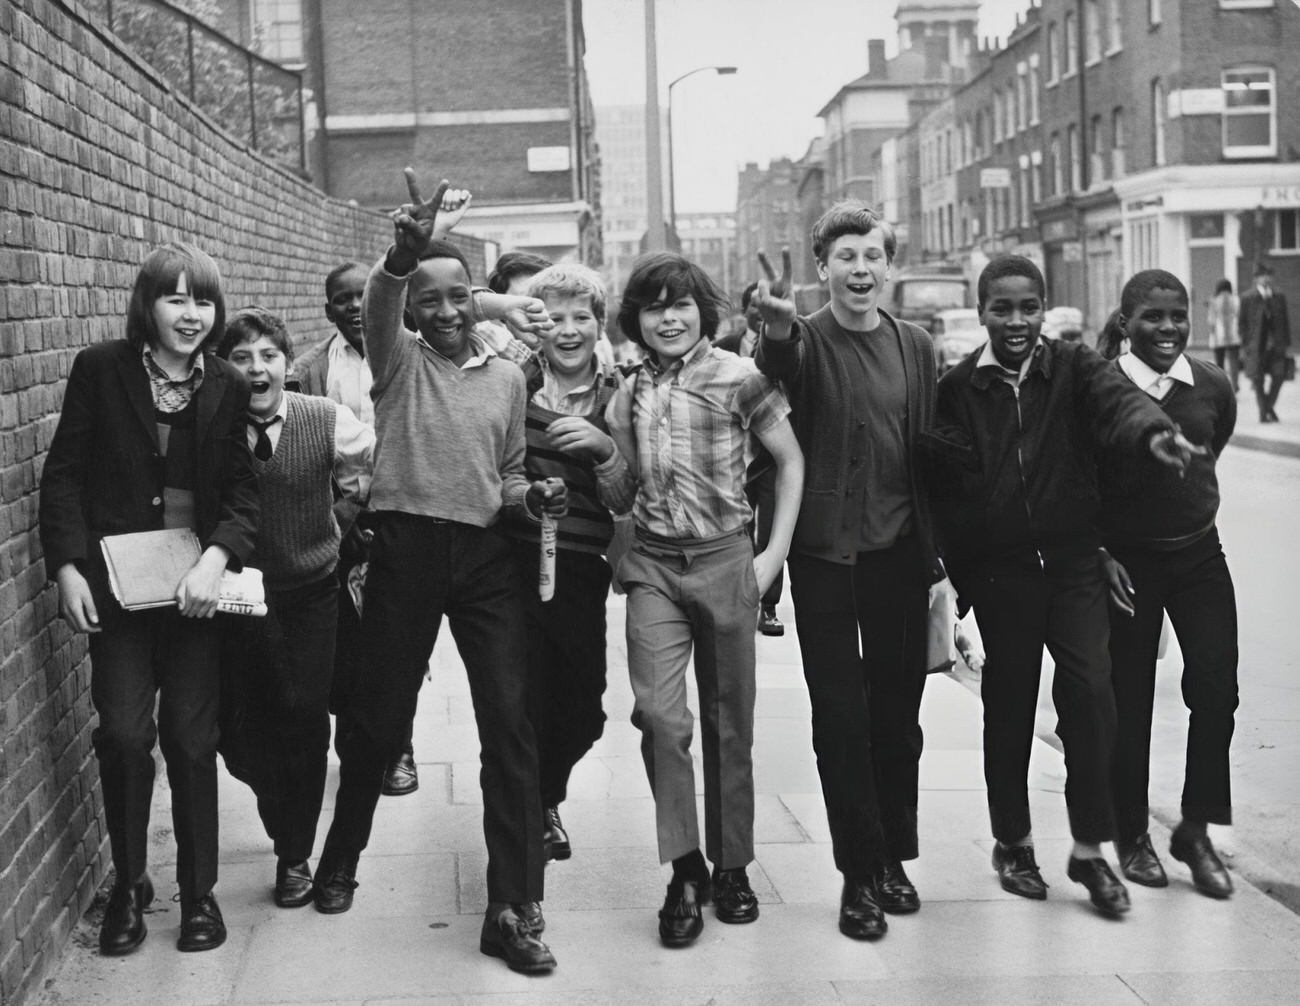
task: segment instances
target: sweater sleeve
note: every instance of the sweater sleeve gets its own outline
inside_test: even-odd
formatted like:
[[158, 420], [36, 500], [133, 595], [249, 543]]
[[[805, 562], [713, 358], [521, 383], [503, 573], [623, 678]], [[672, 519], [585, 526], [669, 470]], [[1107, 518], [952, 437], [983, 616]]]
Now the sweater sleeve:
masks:
[[807, 326], [801, 317], [794, 322], [789, 339], [783, 340], [769, 339], [765, 334], [760, 338], [756, 352], [755, 361], [760, 371], [773, 382], [789, 382], [797, 379], [802, 369], [804, 360], [804, 331]]
[[398, 277], [388, 272], [385, 267], [387, 252], [372, 269], [366, 283], [362, 308], [365, 333], [364, 343], [373, 378], [372, 396], [377, 394], [390, 382], [393, 372], [399, 364], [409, 341], [409, 335], [403, 320], [409, 275]]
[[1176, 429], [1175, 425], [1153, 399], [1129, 380], [1120, 370], [1089, 347], [1081, 345], [1073, 348], [1073, 355], [1057, 357], [1062, 364], [1072, 361], [1075, 371], [1076, 404], [1090, 420], [1095, 440], [1102, 449], [1129, 451], [1136, 456], [1149, 457], [1146, 447], [1151, 436], [1162, 431]]

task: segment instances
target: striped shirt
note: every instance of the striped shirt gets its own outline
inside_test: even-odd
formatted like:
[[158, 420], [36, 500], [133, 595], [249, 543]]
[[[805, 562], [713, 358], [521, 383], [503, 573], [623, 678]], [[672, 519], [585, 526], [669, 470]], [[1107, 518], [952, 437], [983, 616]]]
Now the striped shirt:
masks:
[[637, 527], [666, 539], [703, 538], [738, 530], [751, 520], [752, 512], [744, 492], [746, 467], [753, 454], [751, 436], [767, 433], [788, 417], [791, 408], [779, 388], [759, 373], [753, 361], [712, 347], [704, 338], [682, 358], [664, 369], [650, 359], [630, 383], [633, 397], [633, 423], [640, 487], [633, 513]]

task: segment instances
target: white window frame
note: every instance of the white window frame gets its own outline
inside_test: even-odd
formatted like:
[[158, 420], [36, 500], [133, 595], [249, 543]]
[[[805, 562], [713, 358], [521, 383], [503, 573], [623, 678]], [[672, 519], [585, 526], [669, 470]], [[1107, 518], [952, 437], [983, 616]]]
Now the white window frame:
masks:
[[1039, 60], [1037, 52], [1030, 55], [1029, 66], [1029, 98], [1030, 126], [1038, 126], [1041, 121], [1041, 103], [1039, 69]]
[[1255, 9], [1269, 9], [1275, 7], [1275, 0], [1219, 0], [1219, 8], [1226, 10]]
[[1062, 36], [1063, 46], [1063, 60], [1062, 75], [1063, 79], [1067, 79], [1077, 74], [1079, 69], [1078, 56], [1079, 26], [1073, 10], [1067, 10], [1064, 15]]
[[[294, 65], [303, 64], [305, 57], [305, 38], [304, 19], [301, 0], [251, 0], [248, 8], [252, 29], [255, 36], [259, 28], [266, 30], [263, 55], [267, 58], [279, 63]], [[286, 55], [281, 51], [277, 27], [283, 25], [296, 25], [298, 44], [296, 52]], [[296, 21], [281, 21], [267, 20], [262, 17], [265, 8], [279, 8], [288, 1], [297, 11]]]
[[[1272, 243], [1271, 254], [1280, 255], [1300, 255], [1300, 209], [1289, 208], [1273, 211]], [[1292, 238], [1295, 243], [1288, 246], [1282, 246], [1281, 222], [1284, 214], [1288, 214], [1293, 218]]]
[[1266, 145], [1242, 146], [1229, 146], [1227, 136], [1229, 119], [1246, 115], [1260, 116], [1264, 114], [1263, 106], [1253, 106], [1242, 109], [1228, 108], [1226, 102], [1222, 115], [1223, 156], [1228, 159], [1277, 157], [1277, 113], [1278, 95], [1275, 68], [1259, 65], [1246, 65], [1234, 67], [1223, 67], [1221, 73], [1222, 86], [1227, 90], [1226, 76], [1231, 73], [1254, 72], [1267, 72], [1271, 99], [1268, 109], [1270, 143]]
[[1167, 123], [1166, 94], [1163, 83], [1160, 78], [1153, 78], [1150, 87], [1150, 101], [1152, 118], [1153, 161], [1155, 166], [1165, 166], [1167, 158], [1166, 133]]
[[1123, 0], [1108, 0], [1108, 30], [1106, 56], [1114, 55], [1122, 51], [1123, 45], [1122, 37], [1123, 21], [1122, 13], [1123, 7]]
[[1162, 7], [1161, 0], [1148, 0], [1148, 19], [1149, 25], [1154, 26], [1162, 23]]
[[1060, 79], [1061, 64], [1060, 43], [1060, 32], [1056, 22], [1050, 22], [1047, 26], [1046, 40], [1047, 70], [1046, 87], [1054, 87]]
[[1084, 0], [1083, 11], [1083, 35], [1085, 51], [1085, 66], [1093, 66], [1099, 64], [1103, 57], [1104, 47], [1103, 40], [1101, 0]]

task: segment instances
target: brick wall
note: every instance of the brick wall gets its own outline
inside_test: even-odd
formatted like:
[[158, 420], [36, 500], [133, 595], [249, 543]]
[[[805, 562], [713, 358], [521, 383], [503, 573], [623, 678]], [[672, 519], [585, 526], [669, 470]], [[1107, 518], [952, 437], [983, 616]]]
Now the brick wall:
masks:
[[[123, 316], [139, 261], [158, 242], [190, 239], [214, 255], [222, 269], [230, 308], [256, 301], [284, 315], [301, 348], [327, 335], [322, 278], [341, 259], [374, 260], [392, 234], [385, 217], [331, 200], [300, 179], [262, 160], [234, 142], [126, 51], [76, 2], [0, 0], [0, 1004], [17, 1004], [49, 973], [109, 864], [98, 780], [90, 739], [94, 724], [85, 637], [72, 635], [57, 616], [57, 593], [46, 583], [36, 525], [37, 487], [46, 448], [57, 424], [65, 377], [79, 348], [122, 335]], [[462, 240], [478, 276], [484, 267], [482, 243]]]

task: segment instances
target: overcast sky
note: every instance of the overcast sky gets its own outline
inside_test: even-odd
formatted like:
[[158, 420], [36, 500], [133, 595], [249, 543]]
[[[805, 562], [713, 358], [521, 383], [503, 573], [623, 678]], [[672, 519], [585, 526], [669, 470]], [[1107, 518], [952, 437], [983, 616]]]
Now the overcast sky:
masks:
[[[867, 39], [885, 37], [891, 56], [896, 48], [895, 0], [657, 0], [658, 75], [662, 104], [667, 82], [698, 66], [735, 65], [740, 71], [731, 77], [701, 72], [674, 88], [676, 201], [680, 212], [734, 209], [736, 171], [750, 160], [763, 165], [776, 156], [800, 157], [822, 126], [815, 113], [846, 83], [866, 71]], [[583, 13], [587, 48], [586, 65], [595, 104], [643, 104], [645, 89], [644, 0], [583, 0]], [[980, 34], [1004, 39], [1029, 0], [982, 0]]]

